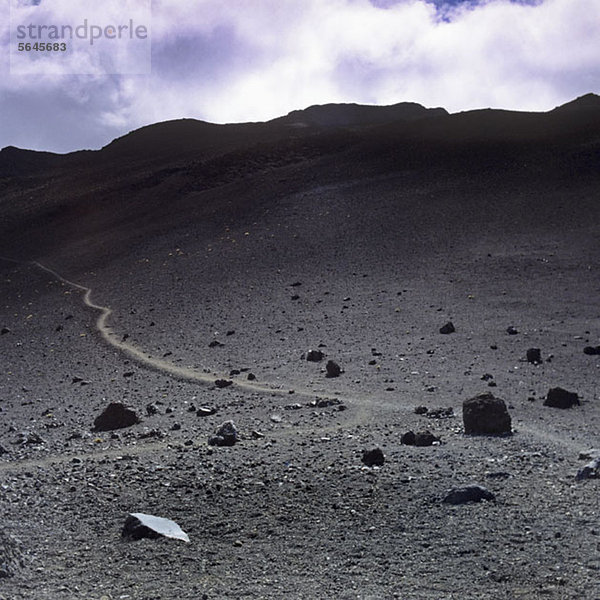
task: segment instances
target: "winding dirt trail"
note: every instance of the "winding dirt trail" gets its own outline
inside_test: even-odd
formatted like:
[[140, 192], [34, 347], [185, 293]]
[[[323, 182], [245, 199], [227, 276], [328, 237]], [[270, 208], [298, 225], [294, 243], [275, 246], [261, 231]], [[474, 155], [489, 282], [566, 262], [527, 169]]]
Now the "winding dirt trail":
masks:
[[[50, 275], [55, 279], [74, 289], [83, 292], [83, 302], [85, 306], [100, 313], [95, 324], [103, 340], [109, 345], [144, 367], [167, 375], [179, 380], [189, 381], [207, 385], [214, 385], [216, 379], [227, 379], [232, 382], [231, 386], [247, 392], [287, 396], [293, 391], [295, 397], [334, 399], [339, 400], [353, 407], [352, 414], [345, 417], [343, 428], [347, 429], [357, 425], [364, 425], [374, 418], [372, 409], [397, 410], [399, 405], [369, 395], [368, 401], [363, 398], [355, 398], [339, 393], [335, 394], [287, 385], [277, 387], [266, 384], [259, 384], [249, 381], [231, 380], [224, 374], [202, 372], [190, 367], [183, 367], [153, 356], [134, 344], [123, 341], [108, 323], [113, 311], [110, 307], [97, 304], [92, 299], [92, 289], [67, 279], [51, 268], [37, 261], [27, 262], [0, 256], [1, 260], [24, 266], [33, 266]], [[18, 470], [26, 467], [47, 465], [67, 462], [75, 456], [83, 459], [87, 457], [96, 459], [120, 455], [124, 453], [142, 454], [165, 449], [169, 441], [147, 443], [139, 446], [106, 449], [94, 452], [65, 455], [50, 455], [34, 459], [26, 459], [11, 463], [0, 464], [0, 472]], [[520, 422], [519, 429], [529, 436], [564, 447], [574, 451], [578, 448], [577, 444], [565, 436], [553, 435]], [[306, 430], [312, 434], [321, 434], [334, 432], [343, 426], [339, 423], [320, 426], [314, 425], [309, 428], [295, 427], [290, 430], [283, 429], [276, 432], [280, 437]]]

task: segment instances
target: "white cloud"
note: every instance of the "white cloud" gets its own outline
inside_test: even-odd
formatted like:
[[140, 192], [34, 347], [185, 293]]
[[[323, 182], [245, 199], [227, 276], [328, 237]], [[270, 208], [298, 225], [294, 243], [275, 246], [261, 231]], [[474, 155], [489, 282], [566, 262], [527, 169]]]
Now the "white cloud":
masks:
[[[342, 101], [386, 104], [413, 100], [429, 106], [444, 106], [452, 111], [490, 106], [514, 109], [545, 110], [587, 92], [600, 90], [600, 61], [597, 38], [600, 22], [600, 3], [596, 0], [548, 0], [528, 6], [505, 0], [494, 0], [450, 8], [443, 20], [433, 3], [422, 0], [396, 0], [383, 9], [366, 0], [197, 0], [154, 0], [152, 20], [153, 67], [151, 76], [78, 78], [48, 77], [35, 81], [8, 75], [5, 57], [0, 64], [0, 92], [4, 110], [0, 119], [0, 145], [34, 146], [33, 137], [45, 147], [66, 150], [86, 145], [99, 146], [126, 131], [151, 122], [186, 116], [220, 122], [268, 119], [311, 104]], [[52, 2], [66, 12], [75, 0], [43, 0], [48, 11]], [[103, 3], [92, 3], [96, 8], [95, 18], [101, 19]], [[0, 29], [4, 56], [7, 49], [7, 34]], [[121, 1], [106, 1], [122, 8]]]

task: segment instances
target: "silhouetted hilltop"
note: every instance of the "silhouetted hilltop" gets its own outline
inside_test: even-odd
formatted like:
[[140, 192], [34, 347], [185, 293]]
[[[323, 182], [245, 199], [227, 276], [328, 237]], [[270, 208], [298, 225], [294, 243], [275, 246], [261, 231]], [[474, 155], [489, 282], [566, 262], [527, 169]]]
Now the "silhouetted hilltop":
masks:
[[581, 111], [600, 111], [600, 96], [593, 93], [588, 93], [569, 102], [555, 108], [552, 112]]
[[348, 127], [373, 125], [396, 121], [412, 121], [428, 117], [449, 115], [444, 108], [436, 108], [428, 109], [417, 103], [405, 102], [387, 106], [377, 106], [353, 104], [337, 104], [315, 105], [302, 110], [296, 110], [274, 121], [288, 124], [292, 126], [301, 127], [313, 126], [322, 127]]

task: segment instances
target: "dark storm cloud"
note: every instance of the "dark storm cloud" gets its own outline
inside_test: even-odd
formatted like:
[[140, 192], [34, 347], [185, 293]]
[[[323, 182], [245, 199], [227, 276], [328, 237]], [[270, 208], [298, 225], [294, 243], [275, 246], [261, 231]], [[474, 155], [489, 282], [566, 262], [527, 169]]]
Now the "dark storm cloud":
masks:
[[[331, 102], [356, 102], [386, 104], [407, 100], [455, 111], [488, 106], [543, 111], [587, 92], [600, 90], [600, 62], [597, 35], [600, 18], [600, 3], [595, 0], [546, 0], [542, 1], [486, 0], [475, 2], [408, 0], [203, 0], [154, 0], [152, 19], [152, 72], [149, 76], [31, 77], [10, 75], [8, 57], [9, 38], [6, 21], [0, 21], [2, 52], [0, 58], [0, 144], [64, 151], [85, 147], [100, 147], [118, 135], [150, 122], [186, 117], [222, 122], [268, 119], [311, 104]], [[70, 11], [71, 0], [43, 0], [47, 11], [56, 3], [62, 11]], [[0, 0], [0, 7], [8, 12], [8, 0]]]

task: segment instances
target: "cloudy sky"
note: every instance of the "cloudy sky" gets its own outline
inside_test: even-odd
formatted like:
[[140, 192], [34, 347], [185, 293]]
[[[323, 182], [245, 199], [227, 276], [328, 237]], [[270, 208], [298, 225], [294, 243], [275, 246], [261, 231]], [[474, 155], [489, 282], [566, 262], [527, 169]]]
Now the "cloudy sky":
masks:
[[600, 0], [152, 0], [148, 25], [151, 59], [137, 74], [105, 73], [97, 61], [100, 44], [85, 47], [86, 54], [50, 57], [56, 66], [73, 68], [69, 60], [89, 65], [78, 69], [92, 74], [72, 75], [48, 65], [43, 73], [23, 74], [9, 58], [16, 48], [15, 22], [9, 23], [10, 3], [35, 4], [26, 10], [43, 12], [43, 23], [77, 22], [83, 15], [104, 26], [116, 19], [146, 18], [135, 10], [146, 0], [0, 0], [0, 148], [9, 145], [60, 152], [101, 147], [115, 137], [146, 124], [186, 116], [220, 123], [265, 120], [314, 104], [342, 101], [381, 105], [411, 100], [429, 106], [443, 106], [452, 112], [484, 107], [545, 111], [588, 92], [600, 93]]

